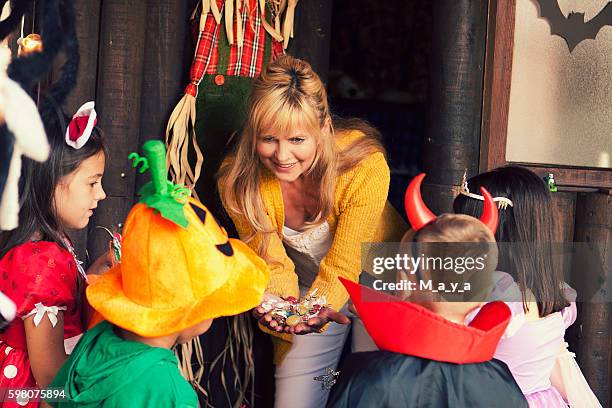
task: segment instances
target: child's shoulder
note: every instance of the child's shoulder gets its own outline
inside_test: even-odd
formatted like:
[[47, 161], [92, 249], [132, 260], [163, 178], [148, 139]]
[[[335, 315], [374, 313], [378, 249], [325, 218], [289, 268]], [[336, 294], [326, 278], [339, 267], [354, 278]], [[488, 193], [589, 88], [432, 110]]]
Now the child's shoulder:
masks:
[[2, 261], [13, 263], [29, 263], [37, 260], [43, 258], [47, 260], [52, 259], [59, 261], [63, 261], [67, 262], [73, 259], [69, 251], [55, 242], [47, 241], [29, 241], [11, 248], [2, 259]]
[[55, 242], [42, 241], [24, 243], [9, 250], [0, 261], [0, 290], [17, 304], [19, 316], [23, 317], [32, 312], [38, 303], [47, 307], [55, 306], [70, 307], [74, 304], [76, 286], [77, 267], [74, 259], [70, 253]]
[[41, 276], [42, 278], [53, 277], [61, 277], [60, 272], [63, 271], [67, 276], [76, 273], [76, 264], [74, 259], [70, 252], [55, 242], [45, 241], [29, 241], [10, 249], [0, 260], [0, 271], [5, 272], [9, 272], [14, 278], [24, 279], [28, 277]]

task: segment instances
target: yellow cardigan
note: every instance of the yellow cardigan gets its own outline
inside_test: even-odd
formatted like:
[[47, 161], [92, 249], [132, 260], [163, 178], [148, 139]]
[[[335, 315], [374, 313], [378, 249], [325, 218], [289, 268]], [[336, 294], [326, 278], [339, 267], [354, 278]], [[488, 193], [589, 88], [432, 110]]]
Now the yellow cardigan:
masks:
[[[379, 152], [372, 155], [350, 170], [338, 176], [336, 183], [336, 196], [333, 209], [327, 219], [333, 239], [331, 248], [320, 264], [319, 272], [308, 293], [318, 287], [318, 295], [325, 296], [328, 304], [335, 310], [340, 310], [348, 300], [348, 294], [339, 280], [340, 276], [357, 282], [362, 269], [361, 260], [361, 244], [369, 242], [399, 241], [407, 228], [401, 218], [387, 202], [390, 177], [389, 169], [383, 154]], [[263, 203], [269, 216], [270, 221], [276, 233], [270, 235], [267, 252], [264, 256], [270, 268], [270, 279], [266, 292], [283, 297], [292, 296], [299, 298], [298, 278], [292, 261], [288, 256], [282, 243], [284, 219], [284, 208], [280, 184], [274, 175], [266, 170], [263, 176], [260, 189]], [[291, 335], [277, 333], [261, 327], [273, 336], [275, 364], [280, 364], [291, 346]], [[253, 236], [253, 228], [243, 215], [230, 214], [242, 239]], [[363, 135], [358, 131], [352, 131], [338, 137], [338, 147], [342, 149]], [[262, 234], [256, 234], [247, 244], [257, 252], [262, 238]]]

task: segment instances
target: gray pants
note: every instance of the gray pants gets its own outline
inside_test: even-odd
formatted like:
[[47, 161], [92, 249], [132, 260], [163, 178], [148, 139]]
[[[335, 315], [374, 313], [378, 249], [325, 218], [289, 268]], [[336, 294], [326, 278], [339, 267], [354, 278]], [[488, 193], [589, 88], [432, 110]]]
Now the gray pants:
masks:
[[330, 391], [322, 389], [322, 383], [313, 379], [314, 377], [325, 374], [327, 367], [336, 370], [349, 330], [352, 326], [353, 334], [351, 348], [352, 352], [370, 351], [377, 349], [364, 327], [360, 318], [352, 315], [345, 306], [341, 311], [352, 319], [352, 323], [348, 325], [342, 325], [332, 322], [324, 333], [314, 333], [306, 335], [294, 335], [292, 347], [282, 364], [276, 367], [275, 379], [276, 383], [275, 408], [321, 408], [325, 407]]

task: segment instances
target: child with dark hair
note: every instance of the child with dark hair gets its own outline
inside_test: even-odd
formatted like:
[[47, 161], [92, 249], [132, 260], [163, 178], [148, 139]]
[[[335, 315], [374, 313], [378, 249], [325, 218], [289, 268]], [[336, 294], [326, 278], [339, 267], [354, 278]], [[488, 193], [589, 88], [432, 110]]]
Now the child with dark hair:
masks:
[[[513, 311], [513, 318], [509, 328], [497, 347], [495, 357], [507, 364], [529, 403], [530, 407], [566, 407], [568, 402], [573, 406], [596, 407], [600, 406], [567, 348], [564, 338], [565, 331], [576, 319], [575, 291], [563, 282], [560, 272], [553, 265], [552, 247], [555, 224], [551, 210], [552, 202], [549, 190], [543, 180], [528, 169], [517, 166], [507, 166], [478, 175], [464, 182], [460, 193], [454, 201], [454, 212], [473, 216], [483, 210], [483, 196], [471, 192], [483, 187], [490, 191], [499, 207], [499, 227], [495, 235], [496, 240], [504, 246], [500, 248], [498, 270], [494, 275], [494, 297], [506, 301]], [[571, 383], [564, 381], [564, 374], [570, 372], [573, 377]], [[517, 296], [508, 295], [516, 291]]]
[[528, 291], [532, 294], [538, 304], [537, 314], [540, 318], [561, 310], [570, 305], [564, 294], [560, 272], [554, 269], [550, 243], [554, 243], [554, 233], [555, 223], [551, 210], [552, 200], [546, 184], [536, 174], [525, 168], [517, 166], [508, 166], [478, 175], [463, 183], [461, 192], [455, 199], [453, 206], [455, 213], [474, 215], [482, 211], [483, 205], [482, 196], [469, 192], [484, 187], [490, 191], [499, 207], [499, 225], [496, 235], [497, 242], [510, 243], [528, 243], [534, 245], [518, 245], [508, 248], [513, 250], [500, 253], [498, 269], [511, 275], [520, 287], [523, 301], [527, 302]]
[[[178, 368], [179, 363], [172, 350], [174, 346], [185, 343], [208, 330], [214, 318], [242, 313], [261, 303], [269, 275], [266, 263], [241, 241], [231, 238], [202, 204], [189, 196], [188, 189], [167, 181], [165, 145], [160, 141], [152, 140], [144, 144], [145, 157], [136, 159], [150, 169], [152, 180], [139, 191], [140, 199], [130, 212], [125, 222], [121, 261], [88, 286], [86, 294], [91, 306], [106, 320], [87, 331], [52, 383], [54, 387], [62, 387], [66, 397], [49, 403], [53, 406], [62, 408], [81, 407], [166, 407], [197, 408], [198, 398], [193, 388], [181, 375]], [[181, 363], [191, 371], [188, 358]]]
[[[85, 228], [99, 201], [106, 197], [101, 182], [105, 167], [106, 153], [102, 136], [96, 126], [96, 115], [93, 102], [87, 102], [69, 122], [61, 112], [53, 112], [54, 117], [43, 117], [51, 149], [49, 159], [43, 163], [25, 160], [21, 191], [22, 204], [19, 214], [19, 226], [14, 230], [2, 233], [0, 237], [0, 290], [16, 303], [18, 319], [0, 336], [0, 385], [2, 389], [44, 388], [48, 386], [83, 332], [82, 294], [87, 278], [66, 232]], [[38, 406], [38, 402], [25, 398], [9, 401], [5, 395], [3, 407]], [[110, 265], [110, 257], [106, 255], [97, 260], [88, 272], [100, 272]]]

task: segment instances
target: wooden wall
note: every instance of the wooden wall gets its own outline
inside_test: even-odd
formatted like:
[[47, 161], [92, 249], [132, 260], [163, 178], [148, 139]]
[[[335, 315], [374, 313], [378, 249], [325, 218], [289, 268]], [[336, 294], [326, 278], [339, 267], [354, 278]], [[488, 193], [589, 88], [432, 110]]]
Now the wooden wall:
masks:
[[427, 174], [424, 183], [423, 193], [432, 210], [438, 213], [451, 211], [453, 200], [465, 170], [470, 177], [478, 173], [478, 164], [482, 95], [482, 80], [484, 65], [488, 4], [487, 0], [447, 0], [437, 2], [433, 10], [433, 33], [429, 77], [429, 88], [427, 130], [422, 153], [423, 169]]
[[[194, 1], [168, 0], [75, 0], [81, 56], [81, 65], [77, 86], [66, 104], [66, 112], [73, 112], [85, 101], [95, 99], [101, 126], [109, 143], [110, 157], [104, 183], [108, 198], [101, 203], [88, 230], [77, 234], [78, 250], [83, 259], [86, 247], [93, 259], [106, 249], [108, 237], [94, 226], [119, 228], [134, 201], [135, 192], [139, 182], [127, 161], [127, 155], [147, 139], [163, 137], [166, 120], [182, 93], [191, 56], [187, 23]], [[511, 62], [512, 34], [507, 28], [513, 21], [513, 0], [444, 1], [436, 5], [434, 28], [434, 47], [431, 66], [429, 124], [424, 164], [429, 174], [425, 195], [436, 201], [432, 208], [437, 211], [447, 209], [456, 191], [463, 169], [469, 168], [469, 176], [504, 163], [502, 149], [507, 118], [507, 92], [511, 69]], [[565, 242], [574, 240], [599, 242], [607, 251], [602, 253], [602, 283], [610, 282], [611, 213], [610, 190], [590, 193], [564, 192], [554, 194], [554, 211], [560, 223], [559, 239]], [[610, 302], [581, 304], [581, 314], [572, 339], [572, 344], [587, 378], [605, 406], [612, 404], [610, 386], [612, 371]], [[325, 80], [329, 64], [331, 20], [331, 2], [327, 0], [309, 0], [298, 3], [294, 37], [288, 52], [308, 59]], [[569, 255], [558, 261], [571, 282], [580, 282], [579, 268]]]
[[65, 105], [66, 113], [73, 112], [85, 101], [95, 100], [100, 126], [108, 142], [109, 158], [103, 184], [108, 198], [101, 202], [88, 229], [75, 234], [79, 254], [84, 260], [86, 248], [91, 261], [106, 250], [109, 236], [96, 225], [119, 230], [134, 201], [139, 182], [126, 157], [147, 139], [163, 139], [165, 132], [165, 125], [170, 112], [182, 94], [191, 54], [188, 44], [188, 23], [193, 1], [169, 0], [128, 1], [122, 0], [75, 0], [77, 23], [77, 34], [80, 46], [81, 62], [77, 85]]
[[584, 243], [588, 252], [583, 256], [573, 256], [571, 284], [582, 296], [583, 302], [578, 304], [578, 318], [570, 339], [573, 343], [577, 358], [585, 376], [604, 407], [612, 406], [612, 303], [610, 299], [612, 292], [612, 193], [609, 189], [596, 192], [586, 193], [578, 193], [576, 201], [574, 241]]

